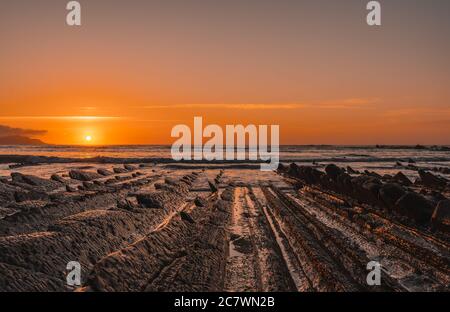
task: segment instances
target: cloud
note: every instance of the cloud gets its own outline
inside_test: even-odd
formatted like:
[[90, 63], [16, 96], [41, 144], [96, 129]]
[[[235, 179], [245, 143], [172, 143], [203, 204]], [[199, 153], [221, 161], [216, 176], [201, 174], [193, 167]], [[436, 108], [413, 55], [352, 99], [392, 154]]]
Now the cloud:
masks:
[[124, 119], [123, 117], [109, 116], [0, 116], [0, 120], [52, 120], [73, 121], [80, 121], [107, 120], [113, 120]]
[[255, 104], [256, 103], [236, 104], [230, 103], [228, 104], [183, 104], [161, 105], [150, 105], [142, 107], [148, 109], [162, 109], [185, 108], [190, 108], [213, 109], [227, 109], [250, 110], [276, 110], [297, 109], [305, 107], [305, 105], [296, 103], [288, 104], [290, 103], [284, 104], [261, 104], [263, 103]]
[[450, 108], [423, 107], [411, 107], [409, 108], [403, 108], [388, 110], [383, 114], [387, 117], [407, 117], [416, 116], [421, 118], [426, 117], [440, 117], [438, 118], [446, 117], [450, 117]]
[[0, 125], [0, 137], [15, 136], [37, 136], [46, 134], [48, 132], [45, 130], [34, 130], [30, 129], [14, 128], [8, 126], [2, 125]]
[[315, 104], [310, 105], [310, 107], [313, 107], [327, 109], [353, 109], [368, 108], [372, 108], [375, 103], [379, 102], [379, 98], [349, 98], [347, 99], [339, 100], [325, 101], [319, 102]]
[[349, 99], [326, 101], [322, 101], [307, 103], [252, 103], [223, 103], [209, 104], [205, 103], [201, 104], [177, 104], [155, 105], [149, 105], [140, 107], [140, 108], [151, 109], [170, 109], [181, 108], [190, 109], [194, 108], [205, 109], [222, 109], [245, 110], [291, 110], [307, 108], [326, 109], [347, 109], [370, 108], [374, 104], [378, 102], [379, 98], [347, 98]]

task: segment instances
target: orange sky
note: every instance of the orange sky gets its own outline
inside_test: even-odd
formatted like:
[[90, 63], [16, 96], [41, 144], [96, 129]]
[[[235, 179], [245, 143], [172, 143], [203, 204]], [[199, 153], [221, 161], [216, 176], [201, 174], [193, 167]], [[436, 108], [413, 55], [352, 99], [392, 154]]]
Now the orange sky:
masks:
[[365, 25], [365, 1], [350, 0], [343, 3], [334, 0], [302, 1], [193, 1], [82, 1], [82, 27], [72, 28], [65, 25], [65, 3], [54, 0], [16, 0], [3, 5], [0, 14], [0, 125], [18, 128], [46, 130], [46, 134], [37, 137], [48, 143], [61, 144], [84, 144], [86, 135], [92, 136], [91, 144], [171, 144], [170, 129], [180, 123], [193, 124], [193, 116], [202, 116], [206, 124], [279, 124], [282, 144], [450, 144], [450, 86], [449, 1], [430, 1], [400, 0], [383, 4], [383, 26], [375, 29]]

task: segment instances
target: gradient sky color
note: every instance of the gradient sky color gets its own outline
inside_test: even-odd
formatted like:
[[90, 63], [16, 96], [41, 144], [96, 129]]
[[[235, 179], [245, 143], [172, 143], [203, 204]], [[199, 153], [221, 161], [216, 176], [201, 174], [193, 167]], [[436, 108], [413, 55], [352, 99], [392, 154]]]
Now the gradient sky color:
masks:
[[171, 144], [170, 131], [174, 125], [182, 123], [192, 125], [194, 116], [201, 116], [207, 124], [280, 124], [281, 144], [450, 144], [450, 0], [396, 0], [382, 1], [382, 27], [369, 27], [366, 23], [366, 0], [270, 0], [157, 0], [82, 0], [82, 27], [70, 27], [65, 24], [67, 0], [0, 0], [0, 126], [48, 131], [37, 138], [53, 144], [82, 144], [87, 135], [92, 136], [92, 144]]

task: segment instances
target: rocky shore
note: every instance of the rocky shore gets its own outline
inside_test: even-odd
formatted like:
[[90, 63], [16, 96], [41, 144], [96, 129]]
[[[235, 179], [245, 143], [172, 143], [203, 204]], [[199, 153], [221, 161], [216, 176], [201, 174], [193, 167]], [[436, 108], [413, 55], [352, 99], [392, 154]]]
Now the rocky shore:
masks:
[[[40, 170], [41, 164], [23, 171], [18, 167], [0, 179], [0, 291], [411, 291], [448, 291], [450, 282], [449, 210], [449, 181], [438, 171], [418, 169], [416, 181], [399, 171], [391, 175], [340, 167], [332, 164], [307, 166], [281, 165], [277, 172], [260, 172], [258, 166], [247, 164], [224, 165], [131, 163], [82, 165], [74, 163], [43, 175], [29, 174]], [[375, 287], [367, 284], [367, 263], [378, 261], [382, 267], [382, 284]], [[67, 264], [74, 261], [81, 264], [81, 285], [72, 286], [67, 283]]]
[[283, 174], [296, 179], [301, 183], [326, 191], [330, 191], [343, 196], [349, 202], [366, 205], [372, 209], [410, 225], [433, 231], [442, 232], [442, 235], [448, 235], [450, 231], [450, 181], [443, 177], [421, 169], [418, 170], [419, 177], [413, 182], [400, 171], [394, 175], [387, 174], [382, 176], [377, 173], [366, 170], [361, 173], [356, 171], [350, 167], [340, 168], [332, 163], [326, 166], [324, 172], [313, 167], [299, 166], [294, 163], [287, 167], [281, 165], [278, 171]]

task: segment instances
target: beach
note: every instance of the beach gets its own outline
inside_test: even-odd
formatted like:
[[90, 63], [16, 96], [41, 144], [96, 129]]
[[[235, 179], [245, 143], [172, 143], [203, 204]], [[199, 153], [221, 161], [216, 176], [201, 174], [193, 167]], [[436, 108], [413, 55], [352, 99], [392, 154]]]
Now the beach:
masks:
[[[274, 172], [262, 172], [257, 162], [205, 162], [171, 162], [168, 146], [80, 147], [30, 146], [18, 148], [0, 147], [0, 291], [301, 291], [447, 291], [450, 280], [449, 209], [450, 188], [449, 183], [450, 153], [446, 147], [387, 147], [285, 146], [280, 149], [280, 167]], [[367, 266], [372, 261], [380, 262], [382, 270], [381, 285], [368, 285]], [[73, 286], [67, 284], [67, 263], [77, 261], [81, 267], [81, 284]]]

